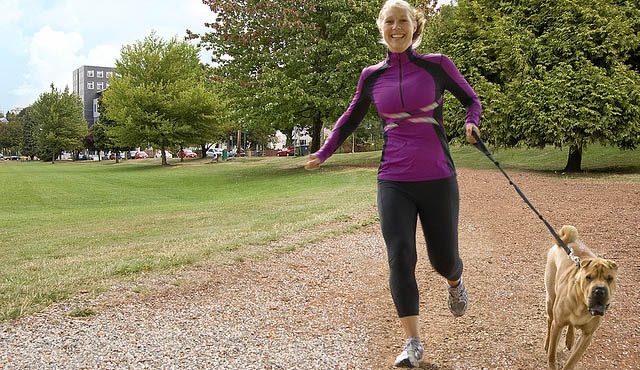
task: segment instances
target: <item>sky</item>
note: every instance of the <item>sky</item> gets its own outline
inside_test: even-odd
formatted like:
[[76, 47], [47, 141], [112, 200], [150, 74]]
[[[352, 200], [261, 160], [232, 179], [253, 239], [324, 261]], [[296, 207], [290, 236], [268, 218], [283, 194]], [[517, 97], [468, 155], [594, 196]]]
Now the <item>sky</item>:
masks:
[[[122, 47], [143, 39], [153, 31], [166, 40], [176, 37], [181, 40], [185, 37], [187, 28], [196, 33], [203, 33], [207, 31], [204, 23], [213, 21], [213, 14], [201, 0], [111, 0], [107, 1], [87, 0], [0, 0], [0, 112], [5, 113], [14, 108], [23, 108], [35, 102], [41, 93], [49, 91], [51, 82], [60, 90], [68, 86], [72, 89], [72, 71], [83, 65], [115, 67], [115, 60], [119, 58]], [[210, 54], [203, 50], [200, 57], [203, 62], [209, 62]]]

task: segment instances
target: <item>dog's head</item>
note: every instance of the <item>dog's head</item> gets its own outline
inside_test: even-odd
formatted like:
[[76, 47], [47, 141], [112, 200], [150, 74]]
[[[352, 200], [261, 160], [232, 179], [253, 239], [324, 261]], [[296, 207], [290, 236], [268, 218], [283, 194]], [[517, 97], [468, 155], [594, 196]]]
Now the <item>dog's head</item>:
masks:
[[610, 305], [611, 299], [616, 287], [618, 267], [616, 263], [610, 260], [598, 258], [583, 260], [576, 276], [576, 281], [580, 289], [583, 294], [584, 302], [593, 316], [599, 315], [601, 316], [605, 314]]

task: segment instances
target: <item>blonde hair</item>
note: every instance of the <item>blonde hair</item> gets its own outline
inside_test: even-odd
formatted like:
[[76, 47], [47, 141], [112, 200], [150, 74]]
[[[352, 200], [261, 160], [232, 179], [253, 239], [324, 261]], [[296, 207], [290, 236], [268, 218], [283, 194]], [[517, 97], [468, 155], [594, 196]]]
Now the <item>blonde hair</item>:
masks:
[[[376, 22], [379, 29], [382, 29], [384, 22], [384, 14], [388, 9], [396, 7], [406, 9], [411, 19], [412, 23], [416, 25], [416, 29], [412, 36], [412, 47], [417, 48], [420, 44], [422, 39], [422, 35], [426, 21], [424, 12], [412, 6], [404, 0], [387, 0], [384, 4], [380, 11]], [[380, 42], [386, 45], [386, 43], [383, 38]]]

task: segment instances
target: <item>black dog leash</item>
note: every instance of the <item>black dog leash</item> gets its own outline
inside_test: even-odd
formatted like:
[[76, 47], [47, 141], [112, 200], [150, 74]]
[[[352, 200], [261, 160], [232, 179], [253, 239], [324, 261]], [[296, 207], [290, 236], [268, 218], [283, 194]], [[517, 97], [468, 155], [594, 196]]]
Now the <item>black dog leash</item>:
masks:
[[491, 160], [508, 180], [510, 185], [514, 187], [516, 191], [524, 201], [533, 211], [545, 225], [554, 237], [558, 243], [558, 245], [562, 247], [568, 255], [571, 260], [580, 268], [580, 257], [573, 255], [573, 250], [566, 245], [550, 225], [534, 207], [518, 187], [501, 167], [498, 161], [495, 160], [479, 136], [475, 131], [472, 131], [472, 135], [476, 141], [473, 145]]

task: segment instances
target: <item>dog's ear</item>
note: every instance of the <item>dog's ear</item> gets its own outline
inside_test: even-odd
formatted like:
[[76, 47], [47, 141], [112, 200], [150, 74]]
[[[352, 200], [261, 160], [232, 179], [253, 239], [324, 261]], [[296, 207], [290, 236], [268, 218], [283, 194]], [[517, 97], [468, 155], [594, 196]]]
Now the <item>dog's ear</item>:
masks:
[[607, 260], [607, 267], [611, 269], [616, 271], [617, 273], [618, 267], [618, 266], [616, 262], [609, 260]]
[[581, 263], [581, 268], [586, 268], [591, 264], [592, 260], [593, 259], [589, 259], [585, 260], [582, 260]]

